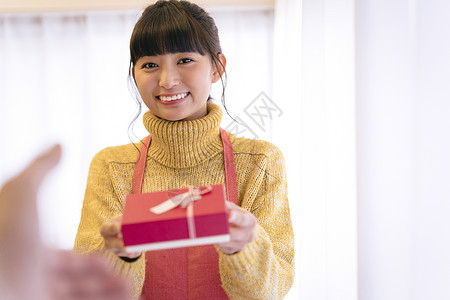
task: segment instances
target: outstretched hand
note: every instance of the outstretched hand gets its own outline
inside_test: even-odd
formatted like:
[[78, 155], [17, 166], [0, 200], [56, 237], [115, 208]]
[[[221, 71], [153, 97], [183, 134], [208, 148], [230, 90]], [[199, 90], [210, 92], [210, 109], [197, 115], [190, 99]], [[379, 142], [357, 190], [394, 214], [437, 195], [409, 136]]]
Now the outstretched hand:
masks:
[[227, 201], [227, 206], [229, 218], [230, 234], [231, 238], [229, 242], [223, 243], [217, 245], [220, 249], [220, 250], [226, 254], [233, 254], [242, 250], [246, 247], [246, 245], [254, 240], [255, 234], [255, 229], [257, 222], [256, 217], [251, 213], [245, 210], [233, 203]]
[[56, 145], [40, 155], [15, 177], [5, 183], [0, 191], [0, 299], [2, 291], [8, 293], [15, 299], [42, 299], [44, 294], [42, 287], [42, 261], [44, 249], [40, 241], [36, 202], [38, 188], [49, 171], [55, 167], [61, 158], [61, 147]]
[[73, 300], [77, 299], [92, 300], [112, 299], [117, 300], [131, 300], [131, 288], [128, 279], [115, 275], [104, 258], [96, 255], [88, 255], [78, 256], [66, 251], [49, 250], [44, 247], [39, 237], [39, 230], [36, 204], [38, 188], [49, 171], [59, 162], [61, 155], [61, 147], [57, 145], [40, 155], [24, 170], [14, 178], [6, 182], [0, 190], [0, 299]]

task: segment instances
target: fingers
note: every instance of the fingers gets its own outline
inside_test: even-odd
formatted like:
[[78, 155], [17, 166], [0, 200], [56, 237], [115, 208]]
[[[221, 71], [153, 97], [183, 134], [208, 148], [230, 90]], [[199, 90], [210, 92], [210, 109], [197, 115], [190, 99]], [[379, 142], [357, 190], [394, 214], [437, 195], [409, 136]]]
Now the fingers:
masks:
[[240, 228], [235, 228], [231, 227], [230, 230], [230, 241], [226, 243], [223, 243], [218, 245], [222, 252], [226, 253], [227, 254], [233, 254], [237, 252], [241, 251], [245, 248], [247, 244], [251, 243], [254, 239], [255, 237], [254, 232], [254, 228], [250, 230], [243, 230]]
[[237, 227], [254, 227], [256, 224], [256, 219], [253, 214], [241, 208], [236, 205], [231, 203], [233, 206], [229, 207], [229, 221], [230, 225], [233, 225]]
[[2, 201], [9, 203], [5, 204], [11, 206], [16, 202], [20, 201], [23, 202], [34, 202], [36, 197], [36, 191], [45, 176], [59, 161], [61, 157], [61, 145], [56, 145], [38, 156], [21, 172], [15, 177], [6, 182], [2, 188], [0, 193]]
[[123, 243], [123, 240], [122, 240], [118, 238], [110, 238], [106, 240], [105, 241], [105, 250], [114, 253], [119, 256], [126, 256], [126, 250]]
[[120, 236], [121, 234], [121, 223], [122, 217], [120, 216], [118, 217], [117, 217], [107, 221], [101, 226], [100, 231], [101, 235], [105, 238], [112, 237]]
[[41, 183], [50, 170], [51, 170], [57, 165], [61, 158], [62, 152], [60, 145], [54, 145], [46, 151], [41, 154], [34, 159], [29, 165], [21, 174], [28, 183], [33, 187], [37, 188]]
[[126, 249], [125, 249], [122, 235], [121, 230], [121, 223], [122, 217], [120, 216], [105, 222], [100, 228], [100, 232], [104, 239], [105, 245], [105, 250], [114, 253], [119, 256], [131, 258], [135, 258], [140, 256], [142, 252], [127, 253]]
[[244, 249], [246, 245], [254, 240], [255, 236], [255, 227], [257, 223], [255, 216], [251, 213], [230, 202], [227, 202], [228, 211], [229, 215], [230, 233], [230, 241], [226, 243], [218, 244], [218, 246], [223, 252], [227, 254], [231, 254], [235, 253]]
[[42, 153], [37, 157], [35, 159], [30, 165], [29, 168], [34, 169], [37, 173], [37, 169], [43, 172], [46, 172], [52, 169], [57, 165], [61, 158], [62, 150], [60, 145], [56, 144], [47, 150]]
[[105, 245], [105, 250], [118, 254], [126, 252], [125, 250], [121, 233], [121, 217], [117, 217], [106, 222], [100, 227], [100, 232], [104, 239]]

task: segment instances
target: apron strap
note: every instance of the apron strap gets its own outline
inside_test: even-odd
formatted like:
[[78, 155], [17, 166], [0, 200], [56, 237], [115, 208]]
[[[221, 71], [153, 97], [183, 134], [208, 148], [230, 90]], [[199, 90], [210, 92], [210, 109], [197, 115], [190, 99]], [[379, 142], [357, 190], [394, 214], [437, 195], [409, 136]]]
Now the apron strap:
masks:
[[135, 168], [132, 185], [132, 193], [134, 194], [138, 194], [142, 193], [142, 188], [145, 169], [146, 165], [148, 150], [150, 146], [151, 138], [150, 134], [144, 141], [139, 151]]
[[[233, 149], [231, 142], [227, 133], [224, 129], [220, 128], [221, 139], [224, 151], [224, 162], [225, 172], [226, 190], [227, 200], [234, 203], [238, 205], [237, 185], [236, 180], [236, 174]], [[139, 151], [134, 173], [132, 187], [132, 194], [138, 194], [142, 193], [142, 188], [146, 164], [148, 152], [150, 145], [151, 139], [150, 134], [144, 141]]]
[[234, 154], [231, 142], [227, 133], [224, 129], [220, 128], [220, 132], [224, 151], [224, 160], [225, 172], [226, 190], [227, 200], [237, 205], [238, 205], [238, 199], [236, 173], [234, 158]]

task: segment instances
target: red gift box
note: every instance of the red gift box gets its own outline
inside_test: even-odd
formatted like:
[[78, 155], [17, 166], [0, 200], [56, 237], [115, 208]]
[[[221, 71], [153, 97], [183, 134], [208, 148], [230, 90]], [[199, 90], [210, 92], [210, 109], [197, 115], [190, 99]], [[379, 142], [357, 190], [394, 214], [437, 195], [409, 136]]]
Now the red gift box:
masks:
[[[140, 194], [131, 194], [127, 196], [122, 219], [122, 233], [125, 246], [128, 252], [134, 252], [191, 246], [226, 242], [230, 240], [228, 220], [225, 199], [225, 189], [223, 184], [190, 189], [186, 188], [174, 190]], [[173, 202], [184, 199], [182, 204], [174, 207]], [[198, 192], [191, 198], [193, 190]], [[188, 206], [183, 207], [187, 198]]]

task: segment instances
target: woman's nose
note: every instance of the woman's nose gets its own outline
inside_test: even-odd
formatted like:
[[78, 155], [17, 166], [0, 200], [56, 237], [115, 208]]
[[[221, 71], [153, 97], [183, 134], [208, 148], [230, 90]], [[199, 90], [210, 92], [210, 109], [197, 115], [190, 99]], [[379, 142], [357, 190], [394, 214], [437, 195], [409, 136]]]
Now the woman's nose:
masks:
[[166, 88], [164, 89], [169, 89], [181, 83], [180, 82], [179, 74], [175, 68], [169, 67], [171, 68], [167, 67], [161, 70], [160, 75], [159, 86]]

